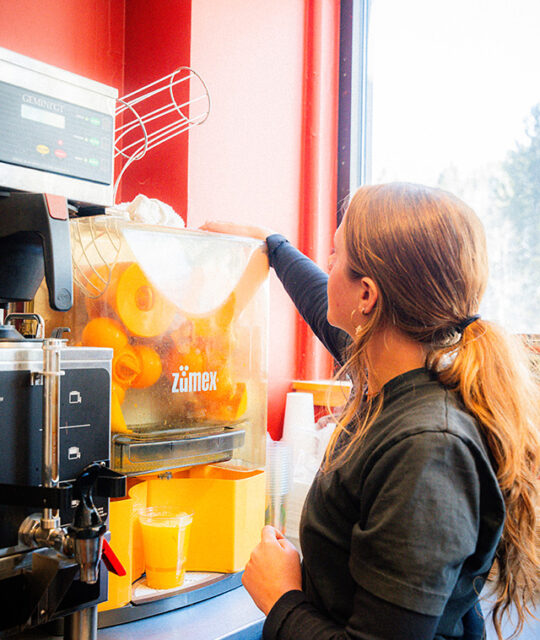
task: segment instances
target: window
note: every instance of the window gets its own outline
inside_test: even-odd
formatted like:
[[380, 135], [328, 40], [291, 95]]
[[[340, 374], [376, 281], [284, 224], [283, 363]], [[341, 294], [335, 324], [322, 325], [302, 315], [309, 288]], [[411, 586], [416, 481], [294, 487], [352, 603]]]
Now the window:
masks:
[[485, 225], [490, 259], [490, 280], [481, 311], [484, 317], [498, 322], [514, 333], [540, 333], [540, 1], [531, 0], [373, 0], [369, 4], [367, 47], [367, 105], [364, 168], [364, 182], [410, 181], [441, 187], [453, 192], [475, 209]]

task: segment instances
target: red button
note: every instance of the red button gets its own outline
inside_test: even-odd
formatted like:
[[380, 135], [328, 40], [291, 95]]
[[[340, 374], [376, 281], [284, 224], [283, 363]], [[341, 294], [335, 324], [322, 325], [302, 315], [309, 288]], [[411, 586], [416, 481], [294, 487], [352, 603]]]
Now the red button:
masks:
[[62, 159], [66, 157], [67, 155], [67, 154], [64, 150], [60, 149], [56, 149], [55, 152], [54, 152], [57, 157]]

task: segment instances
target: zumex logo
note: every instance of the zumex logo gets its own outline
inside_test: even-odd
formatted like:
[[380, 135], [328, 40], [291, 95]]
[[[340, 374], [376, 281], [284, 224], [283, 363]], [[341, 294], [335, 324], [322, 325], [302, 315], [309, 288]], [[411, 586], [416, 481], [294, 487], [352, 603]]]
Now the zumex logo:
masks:
[[188, 366], [181, 365], [178, 372], [173, 372], [173, 376], [172, 393], [181, 393], [207, 391], [217, 390], [217, 371], [199, 372], [190, 372]]

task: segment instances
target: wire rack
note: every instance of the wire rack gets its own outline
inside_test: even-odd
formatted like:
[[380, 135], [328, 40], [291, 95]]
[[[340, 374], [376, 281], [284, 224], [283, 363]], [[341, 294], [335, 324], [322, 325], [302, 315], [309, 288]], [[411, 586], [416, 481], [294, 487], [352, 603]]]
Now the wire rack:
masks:
[[[206, 85], [200, 76], [191, 68], [183, 66], [173, 72], [118, 99], [116, 111], [115, 160], [120, 157], [125, 160], [114, 185], [114, 200], [115, 204], [120, 182], [128, 168], [135, 162], [141, 159], [152, 149], [204, 122], [210, 113], [210, 96]], [[105, 224], [98, 224], [89, 217], [72, 226], [73, 270], [74, 281], [87, 298], [97, 298], [101, 296], [109, 284], [113, 268], [119, 256], [122, 240], [114, 216], [108, 216]]]
[[118, 99], [116, 114], [115, 159], [121, 156], [126, 160], [114, 184], [114, 202], [122, 176], [132, 163], [144, 157], [150, 150], [204, 122], [210, 113], [210, 96], [206, 85], [200, 76], [192, 68], [181, 66], [173, 72]]

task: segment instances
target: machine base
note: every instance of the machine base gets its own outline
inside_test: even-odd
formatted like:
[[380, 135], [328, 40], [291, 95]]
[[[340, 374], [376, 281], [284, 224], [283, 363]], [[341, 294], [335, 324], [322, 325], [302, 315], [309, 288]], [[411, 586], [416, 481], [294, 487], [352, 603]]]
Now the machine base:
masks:
[[120, 608], [99, 612], [98, 621], [98, 628], [104, 628], [139, 620], [159, 614], [182, 608], [222, 594], [241, 586], [242, 571], [231, 574], [209, 573], [187, 573], [185, 581], [181, 588], [164, 591], [149, 589], [141, 579], [134, 586], [134, 596], [132, 602]]

